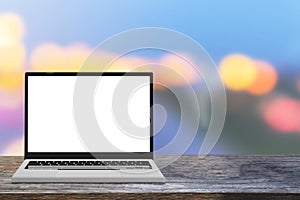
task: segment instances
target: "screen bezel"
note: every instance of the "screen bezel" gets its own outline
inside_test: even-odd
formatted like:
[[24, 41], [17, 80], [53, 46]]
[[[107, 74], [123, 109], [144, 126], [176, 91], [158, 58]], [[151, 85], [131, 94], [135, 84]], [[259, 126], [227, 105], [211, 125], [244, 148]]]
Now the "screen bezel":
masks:
[[[25, 159], [49, 159], [47, 158], [56, 159], [91, 159], [95, 158], [100, 159], [153, 159], [153, 109], [151, 109], [153, 102], [153, 72], [25, 72], [25, 100], [24, 125], [25, 135], [24, 140], [25, 146], [24, 144]], [[91, 152], [93, 153], [87, 152], [28, 152], [28, 78], [31, 76], [149, 76], [150, 78], [150, 152]]]

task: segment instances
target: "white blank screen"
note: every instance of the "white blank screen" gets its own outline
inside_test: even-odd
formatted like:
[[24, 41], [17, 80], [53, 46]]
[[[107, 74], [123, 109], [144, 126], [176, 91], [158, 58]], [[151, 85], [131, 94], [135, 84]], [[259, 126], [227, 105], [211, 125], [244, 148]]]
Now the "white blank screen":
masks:
[[[85, 144], [79, 136], [76, 126], [73, 114], [73, 94], [76, 81], [76, 76], [28, 76], [28, 152], [89, 152]], [[136, 126], [143, 127], [145, 132], [140, 134], [149, 136], [145, 139], [136, 138], [124, 133], [116, 122], [112, 112], [112, 99], [115, 87], [123, 76], [101, 76], [101, 85], [96, 87], [94, 98], [94, 110], [97, 122], [107, 140], [108, 141], [94, 141], [99, 143], [95, 152], [150, 152], [150, 77], [148, 76], [126, 76], [125, 82], [134, 79], [144, 79], [148, 84], [133, 92], [132, 97], [128, 100], [128, 114], [131, 120]], [[120, 149], [116, 151], [113, 147]], [[82, 116], [88, 118], [92, 116]]]

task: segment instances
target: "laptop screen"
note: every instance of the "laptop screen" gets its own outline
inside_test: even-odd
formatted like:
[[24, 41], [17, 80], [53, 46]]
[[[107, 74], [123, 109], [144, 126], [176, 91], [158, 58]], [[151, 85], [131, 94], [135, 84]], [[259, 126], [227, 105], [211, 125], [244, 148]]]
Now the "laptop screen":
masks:
[[[60, 73], [59, 75], [53, 74], [45, 75], [33, 74], [27, 76], [27, 150], [29, 153], [64, 152], [68, 153], [75, 152], [151, 152], [150, 138], [152, 129], [150, 125], [151, 93], [152, 88], [150, 73], [141, 75], [126, 73], [126, 76], [119, 73], [108, 73], [91, 75], [91, 73], [86, 76], [82, 72], [80, 78], [81, 83], [87, 82], [97, 79], [97, 84], [93, 90], [93, 96], [88, 97], [75, 90], [75, 87], [82, 87], [84, 92], [90, 89], [88, 84], [78, 85], [78, 77], [75, 72], [73, 75]], [[94, 99], [90, 102], [94, 105], [87, 105], [82, 101], [92, 98]], [[92, 113], [86, 112], [89, 107], [92, 107]], [[94, 120], [97, 124], [90, 125]], [[130, 128], [129, 123], [136, 128]], [[82, 102], [76, 104], [73, 102]]]

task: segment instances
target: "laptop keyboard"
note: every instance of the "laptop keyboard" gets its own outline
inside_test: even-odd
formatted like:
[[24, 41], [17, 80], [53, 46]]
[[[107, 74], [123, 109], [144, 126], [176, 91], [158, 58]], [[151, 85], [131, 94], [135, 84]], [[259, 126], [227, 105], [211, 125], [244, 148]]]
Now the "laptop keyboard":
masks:
[[125, 160], [119, 161], [114, 160], [112, 161], [106, 161], [108, 160], [102, 161], [96, 160], [94, 161], [30, 161], [26, 167], [26, 169], [47, 170], [90, 170], [88, 169], [95, 170], [109, 170], [130, 169], [152, 169], [151, 164], [147, 161], [123, 161]]

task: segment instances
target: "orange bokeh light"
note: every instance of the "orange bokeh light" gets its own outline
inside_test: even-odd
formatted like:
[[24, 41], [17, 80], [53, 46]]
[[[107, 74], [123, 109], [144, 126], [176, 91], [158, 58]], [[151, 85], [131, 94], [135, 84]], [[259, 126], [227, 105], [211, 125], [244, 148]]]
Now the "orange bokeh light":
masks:
[[277, 80], [277, 74], [273, 66], [270, 64], [264, 61], [255, 61], [257, 68], [257, 75], [255, 81], [250, 85], [249, 86], [247, 90], [250, 94], [256, 95], [260, 95], [265, 94], [271, 91], [275, 87]]
[[272, 128], [280, 132], [300, 132], [300, 125], [299, 121], [300, 117], [300, 102], [294, 99], [290, 98], [277, 98], [277, 99], [270, 101], [268, 104], [264, 105], [263, 112], [263, 117], [266, 123]]
[[226, 57], [221, 61], [220, 66], [220, 74], [226, 87], [232, 90], [234, 90], [238, 91], [247, 89], [249, 86], [253, 84], [256, 79], [257, 73], [257, 69], [254, 61], [253, 61], [248, 57], [244, 55], [238, 54], [234, 54]]

